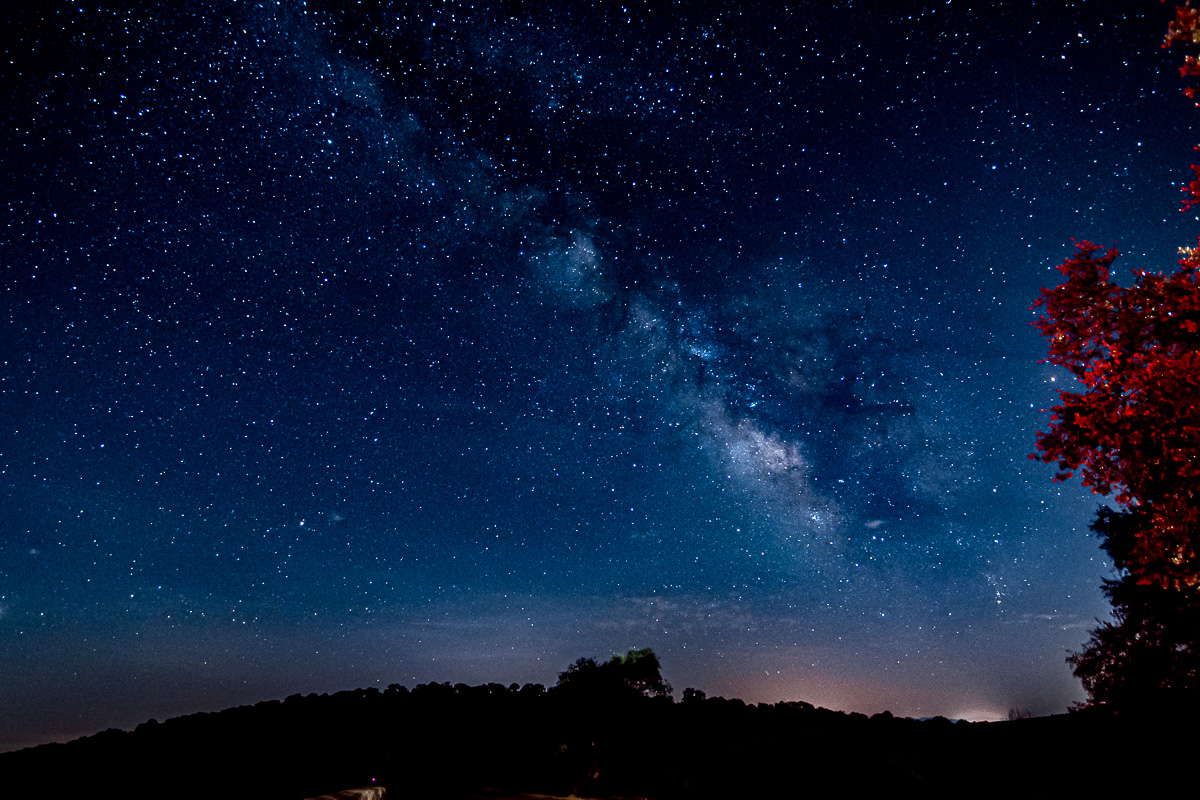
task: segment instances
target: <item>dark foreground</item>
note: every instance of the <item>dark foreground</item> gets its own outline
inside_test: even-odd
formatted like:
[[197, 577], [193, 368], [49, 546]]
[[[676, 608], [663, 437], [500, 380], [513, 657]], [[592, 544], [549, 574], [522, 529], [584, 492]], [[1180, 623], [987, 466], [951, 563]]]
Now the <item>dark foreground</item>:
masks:
[[358, 787], [387, 787], [386, 798], [498, 798], [535, 795], [649, 798], [790, 798], [915, 791], [926, 797], [1108, 797], [1120, 793], [1183, 788], [1194, 768], [1195, 743], [1185, 720], [1124, 719], [1078, 714], [995, 723], [955, 723], [941, 718], [925, 721], [841, 713], [796, 703], [750, 706], [736, 700], [694, 699], [679, 703], [627, 693], [599, 695], [493, 685], [476, 687], [429, 684], [409, 691], [401, 687], [301, 697], [140, 725], [133, 733], [111, 730], [87, 738], [0, 755], [0, 797], [245, 798], [298, 800]]

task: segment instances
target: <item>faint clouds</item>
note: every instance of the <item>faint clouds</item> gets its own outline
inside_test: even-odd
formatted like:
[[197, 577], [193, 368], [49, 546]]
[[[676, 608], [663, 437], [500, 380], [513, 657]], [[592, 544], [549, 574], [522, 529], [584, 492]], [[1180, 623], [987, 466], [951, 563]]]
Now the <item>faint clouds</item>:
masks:
[[645, 595], [627, 599], [609, 613], [598, 617], [598, 629], [632, 635], [648, 636], [664, 633], [698, 636], [706, 634], [751, 633], [759, 629], [759, 622], [746, 604], [734, 598], [718, 599], [702, 599], [688, 596], [670, 597], [655, 595]]
[[1038, 613], [1034, 612], [1026, 612], [1011, 618], [1011, 622], [1018, 624], [1047, 624], [1052, 625], [1065, 631], [1070, 630], [1091, 630], [1095, 625], [1096, 620], [1092, 618], [1086, 618], [1077, 614], [1071, 614], [1054, 611]]

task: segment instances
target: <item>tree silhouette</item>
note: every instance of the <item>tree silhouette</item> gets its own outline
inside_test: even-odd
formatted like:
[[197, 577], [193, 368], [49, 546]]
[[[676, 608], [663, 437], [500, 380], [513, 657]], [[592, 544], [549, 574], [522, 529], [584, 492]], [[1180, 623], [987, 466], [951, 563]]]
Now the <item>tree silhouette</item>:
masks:
[[651, 648], [629, 650], [625, 656], [614, 655], [608, 663], [620, 676], [626, 684], [647, 696], [670, 696], [673, 688], [662, 678], [660, 661]]
[[1195, 710], [1200, 698], [1200, 598], [1195, 591], [1138, 583], [1128, 569], [1129, 557], [1145, 524], [1140, 511], [1118, 512], [1102, 507], [1091, 527], [1101, 537], [1101, 547], [1110, 555], [1118, 571], [1118, 578], [1104, 581], [1104, 592], [1113, 605], [1113, 620], [1093, 630], [1085, 648], [1067, 658], [1088, 693], [1090, 706], [1111, 711], [1141, 711], [1145, 712]]
[[600, 694], [623, 690], [632, 690], [647, 697], [670, 696], [672, 688], [662, 677], [660, 661], [651, 648], [629, 650], [624, 656], [615, 653], [608, 662], [599, 663], [591, 658], [579, 658], [565, 671], [559, 674], [558, 687], [566, 687], [569, 691], [584, 690], [592, 694]]

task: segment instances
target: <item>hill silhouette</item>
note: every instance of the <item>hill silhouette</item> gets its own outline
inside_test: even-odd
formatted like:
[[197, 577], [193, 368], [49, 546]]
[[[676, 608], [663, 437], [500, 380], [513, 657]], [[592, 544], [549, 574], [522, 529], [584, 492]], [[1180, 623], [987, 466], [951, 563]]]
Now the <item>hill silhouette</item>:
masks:
[[668, 798], [770, 798], [915, 791], [924, 796], [1110, 796], [1120, 788], [1165, 788], [1189, 777], [1191, 744], [1162, 719], [1134, 719], [1083, 713], [990, 723], [900, 719], [885, 712], [870, 718], [792, 702], [753, 705], [687, 690], [682, 702], [606, 682], [596, 692], [569, 680], [558, 687], [431, 684], [302, 696], [140, 725], [131, 732], [111, 730], [64, 744], [51, 744], [0, 755], [0, 797], [245, 798], [298, 800], [362, 786], [387, 786], [387, 797], [416, 798], [502, 797], [524, 792], [561, 796]]

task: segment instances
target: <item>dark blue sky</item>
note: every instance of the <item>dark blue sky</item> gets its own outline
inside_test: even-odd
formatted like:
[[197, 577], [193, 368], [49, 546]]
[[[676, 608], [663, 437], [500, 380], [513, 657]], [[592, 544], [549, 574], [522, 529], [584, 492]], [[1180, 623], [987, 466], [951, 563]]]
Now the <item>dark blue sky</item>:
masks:
[[300, 692], [431, 681], [550, 683], [575, 657], [654, 647], [672, 684], [755, 701], [797, 699], [846, 710], [995, 719], [1012, 707], [1058, 713], [1084, 696], [1063, 660], [1107, 609], [1098, 587], [1110, 568], [1085, 530], [1100, 500], [1026, 457], [1066, 376], [1045, 365], [1030, 306], [1078, 238], [1120, 244], [1124, 268], [1171, 269], [1198, 218], [1177, 212], [1198, 113], [1179, 93], [1178, 53], [1159, 49], [1170, 8], [1157, 2], [935, 3], [686, 4], [602, 3], [38, 3], [17, 14], [4, 33], [0, 387], [0, 750]]

